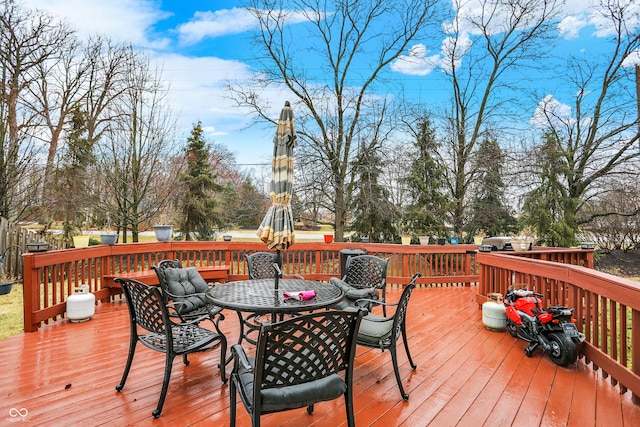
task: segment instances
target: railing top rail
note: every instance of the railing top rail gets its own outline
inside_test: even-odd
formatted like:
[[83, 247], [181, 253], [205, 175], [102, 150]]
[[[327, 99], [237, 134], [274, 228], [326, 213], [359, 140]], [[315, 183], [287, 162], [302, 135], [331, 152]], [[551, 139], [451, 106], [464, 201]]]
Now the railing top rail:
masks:
[[640, 311], [640, 283], [625, 278], [577, 265], [520, 257], [514, 257], [512, 253], [488, 252], [490, 253], [478, 253], [477, 260], [480, 265], [503, 268], [512, 271], [542, 277], [546, 279], [555, 280], [578, 284], [581, 288], [615, 301], [624, 302], [629, 307]]

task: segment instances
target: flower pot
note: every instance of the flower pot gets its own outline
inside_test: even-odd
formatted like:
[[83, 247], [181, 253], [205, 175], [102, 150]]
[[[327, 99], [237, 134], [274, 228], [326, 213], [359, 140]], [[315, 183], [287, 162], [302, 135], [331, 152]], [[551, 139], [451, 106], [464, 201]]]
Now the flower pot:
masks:
[[73, 241], [75, 249], [76, 248], [84, 248], [89, 246], [89, 240], [90, 236], [73, 236]]
[[10, 293], [12, 289], [12, 284], [13, 286], [14, 282], [10, 282], [8, 283], [0, 284], [0, 295], [5, 295]]
[[100, 239], [102, 244], [112, 245], [118, 242], [118, 234], [112, 233], [106, 233], [100, 235]]
[[440, 245], [445, 245], [446, 243], [446, 238], [442, 237], [440, 237], [437, 239], [437, 243]]
[[429, 243], [429, 237], [427, 236], [419, 236], [419, 241], [420, 245], [428, 245]]
[[410, 245], [411, 243], [411, 236], [401, 236], [401, 239], [402, 245]]
[[173, 225], [156, 225], [158, 226], [154, 226], [154, 231], [157, 241], [162, 242], [166, 242], [171, 240], [173, 229]]
[[232, 236], [230, 235], [223, 235], [223, 240], [227, 242], [228, 242], [232, 240]]
[[453, 245], [457, 245], [458, 243], [459, 242], [457, 237], [454, 237], [450, 238], [450, 243]]
[[329, 234], [325, 234], [324, 237], [324, 242], [327, 243], [332, 243], [333, 241], [333, 235]]

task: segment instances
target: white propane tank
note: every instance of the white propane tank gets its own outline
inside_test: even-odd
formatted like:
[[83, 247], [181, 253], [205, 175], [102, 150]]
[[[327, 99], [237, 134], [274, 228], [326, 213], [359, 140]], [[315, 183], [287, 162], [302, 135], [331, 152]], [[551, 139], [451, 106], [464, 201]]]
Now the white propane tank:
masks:
[[67, 318], [72, 322], [81, 322], [89, 320], [95, 312], [95, 296], [89, 292], [89, 285], [84, 284], [77, 288], [76, 288], [73, 294], [68, 296], [66, 306]]
[[489, 300], [482, 304], [482, 320], [486, 328], [492, 331], [504, 331], [506, 328], [506, 314], [505, 307], [502, 301], [502, 295], [498, 293], [488, 295]]

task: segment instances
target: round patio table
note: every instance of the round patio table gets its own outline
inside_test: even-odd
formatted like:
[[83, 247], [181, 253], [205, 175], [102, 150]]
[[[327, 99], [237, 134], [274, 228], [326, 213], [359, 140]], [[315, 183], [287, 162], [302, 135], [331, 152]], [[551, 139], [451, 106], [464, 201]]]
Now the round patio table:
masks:
[[[336, 286], [319, 281], [292, 279], [278, 279], [278, 290], [275, 289], [275, 279], [269, 278], [230, 282], [219, 284], [207, 291], [206, 298], [212, 304], [236, 311], [240, 321], [240, 335], [238, 344], [244, 339], [255, 345], [255, 340], [249, 338], [246, 334], [259, 328], [262, 322], [260, 316], [271, 314], [272, 323], [285, 314], [294, 314], [328, 307], [344, 299], [344, 292]], [[292, 292], [315, 290], [316, 296], [307, 300], [300, 300], [293, 298], [285, 298], [283, 293]], [[252, 313], [245, 318], [242, 313]], [[243, 332], [245, 327], [249, 329], [247, 333]]]
[[[275, 288], [275, 279], [255, 279], [250, 280], [230, 282], [217, 285], [209, 290], [206, 295], [209, 302], [219, 306], [237, 311], [265, 314], [287, 314], [313, 310], [330, 306], [342, 300], [344, 294], [341, 289], [331, 284], [317, 281], [293, 279], [280, 279], [277, 292]], [[284, 292], [297, 292], [311, 290], [316, 291], [316, 296], [308, 300], [299, 300], [292, 298], [284, 299]]]

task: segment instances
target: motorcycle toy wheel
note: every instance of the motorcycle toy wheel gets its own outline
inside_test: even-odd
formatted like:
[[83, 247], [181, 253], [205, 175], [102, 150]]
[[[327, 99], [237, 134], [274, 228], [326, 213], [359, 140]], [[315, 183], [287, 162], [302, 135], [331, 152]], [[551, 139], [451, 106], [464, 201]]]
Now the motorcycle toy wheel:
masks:
[[577, 360], [577, 349], [575, 343], [563, 333], [556, 332], [552, 333], [549, 333], [547, 337], [549, 340], [551, 345], [551, 349], [549, 352], [549, 356], [554, 363], [560, 366], [566, 366], [573, 363]]
[[507, 318], [506, 323], [506, 328], [509, 333], [512, 337], [517, 337], [517, 325], [511, 320]]

